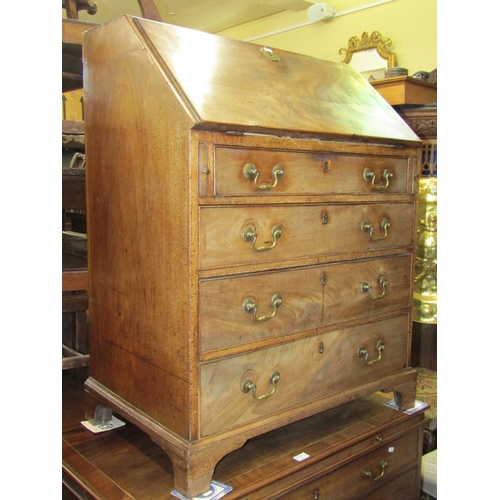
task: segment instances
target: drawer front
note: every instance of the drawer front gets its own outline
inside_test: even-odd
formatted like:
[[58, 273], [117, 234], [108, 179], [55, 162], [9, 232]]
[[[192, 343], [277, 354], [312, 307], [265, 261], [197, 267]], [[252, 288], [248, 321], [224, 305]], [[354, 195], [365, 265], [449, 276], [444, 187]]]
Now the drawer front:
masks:
[[410, 302], [411, 255], [398, 256], [309, 267], [300, 269], [253, 274], [228, 278], [200, 280], [200, 322], [199, 327], [202, 352], [228, 347], [302, 331], [408, 306]]
[[253, 194], [265, 195], [314, 194], [407, 194], [408, 159], [404, 157], [382, 157], [365, 155], [299, 152], [222, 147], [218, 145], [215, 149], [215, 163], [216, 195], [221, 196], [247, 196]]
[[364, 496], [363, 495], [362, 500], [418, 500], [420, 497], [418, 484], [419, 476], [418, 478], [419, 469], [417, 466], [393, 479]]
[[[288, 500], [323, 499], [345, 500], [372, 488], [380, 481], [385, 481], [386, 478], [395, 477], [398, 470], [418, 459], [418, 430], [414, 429], [407, 434], [372, 452], [367, 454], [336, 470], [281, 498]], [[415, 489], [414, 475], [402, 476], [402, 482], [410, 488], [406, 492], [407, 496], [381, 496], [372, 491], [367, 498], [378, 498], [383, 499], [387, 498], [405, 500], [415, 498], [413, 493]], [[401, 492], [401, 480], [391, 488], [389, 483], [385, 484], [383, 490], [375, 490], [379, 493], [393, 490]]]
[[[289, 343], [202, 364], [200, 368], [201, 408], [201, 433], [205, 436], [235, 427], [317, 399], [329, 396], [346, 389], [394, 372], [406, 366], [409, 315], [404, 315], [351, 328], [334, 331]], [[275, 372], [279, 372], [279, 381], [274, 376]], [[250, 383], [256, 387], [252, 392]], [[260, 400], [255, 398], [268, 395]], [[220, 413], [213, 408], [221, 408]]]
[[393, 203], [395, 204], [327, 205], [304, 205], [208, 207], [200, 207], [200, 265], [203, 269], [245, 264], [279, 261], [325, 255], [343, 254], [411, 246], [413, 239], [413, 203]]

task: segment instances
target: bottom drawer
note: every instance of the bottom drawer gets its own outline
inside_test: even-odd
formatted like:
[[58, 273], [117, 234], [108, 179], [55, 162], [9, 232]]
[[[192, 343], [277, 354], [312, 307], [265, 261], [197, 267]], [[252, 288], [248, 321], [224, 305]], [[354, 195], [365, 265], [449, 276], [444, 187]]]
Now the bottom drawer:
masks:
[[[288, 500], [326, 499], [345, 500], [349, 499], [365, 490], [372, 490], [378, 481], [384, 481], [395, 476], [404, 466], [418, 460], [418, 452], [419, 432], [417, 428], [403, 436], [390, 442], [384, 446], [347, 464], [281, 498]], [[409, 500], [413, 497], [409, 495], [404, 498]], [[386, 498], [384, 497], [374, 496], [369, 498]], [[414, 491], [414, 481], [411, 487]], [[399, 497], [386, 497], [390, 499]]]
[[[275, 415], [279, 412], [340, 393], [344, 390], [361, 386], [365, 383], [406, 368], [408, 331], [408, 314], [349, 328], [333, 331], [288, 343], [213, 361], [201, 366], [201, 422], [202, 436], [213, 434], [269, 416]], [[244, 387], [247, 381], [254, 385], [254, 390]], [[273, 379], [275, 373], [279, 376], [278, 380]]]

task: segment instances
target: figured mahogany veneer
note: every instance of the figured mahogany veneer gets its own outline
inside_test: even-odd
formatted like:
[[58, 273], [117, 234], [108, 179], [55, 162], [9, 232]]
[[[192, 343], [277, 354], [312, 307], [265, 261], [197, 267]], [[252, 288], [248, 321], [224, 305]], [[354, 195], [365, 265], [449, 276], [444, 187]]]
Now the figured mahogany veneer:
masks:
[[160, 444], [172, 460], [176, 488], [189, 498], [207, 491], [217, 462], [249, 439], [378, 390], [393, 391], [400, 410], [414, 405], [416, 372], [409, 366], [416, 173], [420, 148], [419, 139], [361, 75], [348, 66], [278, 50], [270, 60], [259, 46], [151, 21], [126, 16], [84, 34], [84, 55], [91, 376], [86, 382], [88, 417], [102, 403], [131, 421]]

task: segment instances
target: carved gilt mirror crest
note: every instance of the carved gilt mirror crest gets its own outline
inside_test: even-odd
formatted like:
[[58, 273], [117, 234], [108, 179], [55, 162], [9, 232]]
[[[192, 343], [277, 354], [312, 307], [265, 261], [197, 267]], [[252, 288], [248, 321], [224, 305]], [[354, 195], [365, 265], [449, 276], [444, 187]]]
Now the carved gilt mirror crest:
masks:
[[393, 42], [388, 38], [384, 39], [379, 31], [374, 31], [370, 36], [367, 31], [363, 33], [360, 38], [356, 36], [350, 38], [348, 42], [348, 47], [339, 49], [339, 55], [345, 54], [344, 59], [340, 62], [350, 64], [368, 79], [370, 77], [376, 79], [385, 78], [385, 70], [396, 66], [396, 54], [390, 50]]

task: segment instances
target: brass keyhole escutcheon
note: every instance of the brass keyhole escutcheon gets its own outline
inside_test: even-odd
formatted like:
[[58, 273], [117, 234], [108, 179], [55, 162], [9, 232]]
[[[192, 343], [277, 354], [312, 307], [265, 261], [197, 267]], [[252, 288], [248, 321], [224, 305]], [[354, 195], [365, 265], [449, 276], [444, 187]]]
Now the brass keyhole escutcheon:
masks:
[[324, 346], [323, 342], [320, 342], [318, 345], [318, 352], [321, 354], [325, 353], [324, 352]]
[[276, 62], [280, 61], [280, 58], [271, 48], [267, 47], [262, 47], [260, 50], [263, 55], [268, 59], [274, 62]]

